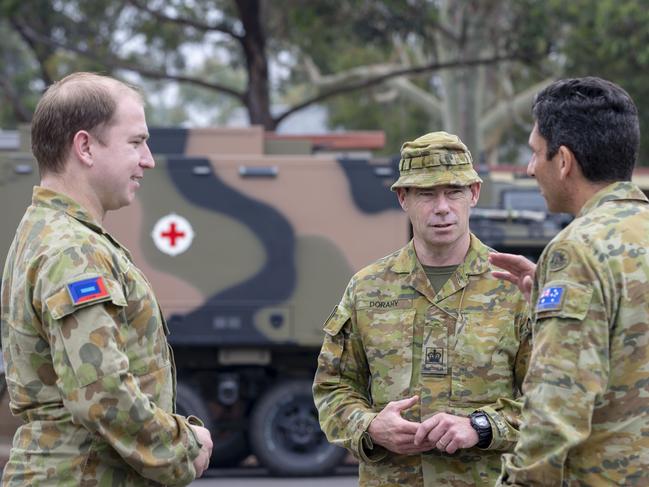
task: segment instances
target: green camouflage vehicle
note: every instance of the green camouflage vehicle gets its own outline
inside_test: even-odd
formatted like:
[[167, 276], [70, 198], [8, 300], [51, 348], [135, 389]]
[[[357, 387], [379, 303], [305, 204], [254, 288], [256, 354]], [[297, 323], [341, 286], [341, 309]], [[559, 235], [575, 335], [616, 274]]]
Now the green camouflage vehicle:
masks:
[[[271, 473], [282, 475], [319, 475], [331, 471], [347, 453], [328, 444], [319, 428], [310, 388], [322, 339], [322, 325], [356, 270], [404, 245], [411, 237], [408, 220], [388, 186], [395, 180], [398, 159], [374, 160], [369, 151], [383, 145], [382, 133], [354, 133], [325, 136], [284, 136], [253, 127], [242, 129], [151, 129], [150, 145], [158, 167], [147, 173], [134, 204], [108, 216], [104, 225], [131, 251], [136, 262], [152, 283], [169, 324], [178, 372], [178, 412], [203, 417], [214, 438], [213, 466], [235, 466], [252, 453]], [[511, 171], [485, 178], [480, 207], [474, 210], [470, 224], [479, 237], [496, 249], [523, 253], [534, 258], [566, 221], [547, 216], [534, 181], [512, 177]], [[0, 257], [3, 263], [16, 226], [30, 200], [32, 186], [39, 180], [25, 133], [0, 133], [0, 201], [4, 231], [0, 235]], [[2, 424], [9, 424], [5, 397], [0, 414]]]

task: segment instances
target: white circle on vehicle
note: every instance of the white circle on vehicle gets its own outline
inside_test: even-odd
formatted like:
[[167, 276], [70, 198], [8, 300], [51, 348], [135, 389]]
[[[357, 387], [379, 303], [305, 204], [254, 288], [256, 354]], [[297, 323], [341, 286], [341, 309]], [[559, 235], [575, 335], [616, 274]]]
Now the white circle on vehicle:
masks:
[[179, 255], [187, 250], [191, 245], [194, 235], [192, 227], [187, 219], [176, 214], [172, 213], [161, 218], [155, 224], [151, 235], [156, 246], [163, 253], [173, 256]]

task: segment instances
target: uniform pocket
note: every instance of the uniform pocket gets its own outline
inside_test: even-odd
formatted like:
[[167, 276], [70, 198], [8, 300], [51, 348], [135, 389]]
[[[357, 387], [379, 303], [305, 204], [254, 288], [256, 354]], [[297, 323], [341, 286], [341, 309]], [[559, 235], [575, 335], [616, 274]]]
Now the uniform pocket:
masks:
[[488, 404], [494, 402], [500, 397], [512, 397], [514, 389], [514, 367], [518, 346], [515, 318], [511, 313], [489, 313], [488, 318], [484, 312], [474, 313], [465, 312], [458, 320], [457, 326], [459, 330], [452, 363], [451, 394], [450, 401], [455, 406]]
[[416, 309], [398, 309], [382, 310], [370, 308], [357, 311], [357, 318], [358, 330], [363, 342], [371, 375], [371, 390], [373, 402], [377, 404], [384, 404], [390, 401], [406, 397], [409, 393], [412, 372], [413, 338], [413, 330], [416, 313]]
[[318, 367], [315, 378], [315, 383], [326, 382], [339, 382], [341, 373], [341, 358], [343, 353], [345, 338], [342, 330], [345, 324], [349, 321], [350, 317], [349, 313], [340, 307], [336, 306], [329, 317], [325, 322], [323, 330], [325, 333], [322, 349], [318, 357]]
[[[597, 313], [597, 304], [592, 307], [593, 287], [580, 284], [560, 281], [553, 281], [546, 284], [539, 294], [535, 309], [535, 319], [533, 325], [534, 354], [538, 358], [531, 361], [526, 381], [527, 383], [540, 382], [562, 388], [570, 388], [575, 386], [575, 382], [580, 380], [577, 371], [582, 370], [597, 374], [597, 372], [589, 367], [596, 365], [589, 361], [587, 366], [579, 367], [581, 353], [589, 347], [584, 345], [585, 338], [594, 331], [598, 335], [597, 329], [592, 327], [598, 320], [592, 320], [592, 326], [587, 317], [589, 313]], [[594, 350], [600, 347], [590, 348]]]
[[[80, 309], [104, 302], [111, 302], [116, 306], [121, 307], [125, 307], [127, 303], [121, 288], [117, 282], [107, 277], [91, 274], [78, 276], [45, 300], [46, 308], [53, 320], [60, 320]], [[72, 293], [69, 288], [80, 282], [86, 281], [97, 281], [101, 283], [101, 292], [97, 292], [95, 296], [79, 297], [75, 300]]]
[[583, 320], [588, 312], [592, 298], [593, 289], [584, 285], [568, 282], [554, 281], [546, 284], [540, 294], [535, 307], [536, 320], [555, 317], [567, 319]]

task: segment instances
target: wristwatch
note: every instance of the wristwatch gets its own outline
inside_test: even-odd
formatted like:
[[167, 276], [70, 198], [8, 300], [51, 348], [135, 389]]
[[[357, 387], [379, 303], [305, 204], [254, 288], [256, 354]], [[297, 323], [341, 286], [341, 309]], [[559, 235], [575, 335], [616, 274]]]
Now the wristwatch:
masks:
[[478, 442], [476, 446], [480, 448], [487, 448], [490, 444], [492, 440], [492, 428], [489, 420], [486, 414], [481, 411], [475, 411], [469, 415], [471, 425], [478, 434]]

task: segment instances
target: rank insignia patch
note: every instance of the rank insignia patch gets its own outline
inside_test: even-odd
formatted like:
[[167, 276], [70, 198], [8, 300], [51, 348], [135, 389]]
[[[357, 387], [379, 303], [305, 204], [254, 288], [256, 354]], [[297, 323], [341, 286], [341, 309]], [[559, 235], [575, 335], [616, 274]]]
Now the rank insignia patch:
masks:
[[95, 277], [71, 283], [67, 285], [68, 290], [74, 305], [85, 303], [107, 297], [109, 296], [102, 277]]
[[562, 300], [565, 290], [565, 286], [550, 286], [544, 288], [538, 300], [536, 307], [536, 311], [542, 311], [557, 310], [561, 309], [562, 304]]
[[444, 349], [426, 347], [426, 353], [425, 364], [444, 364]]
[[446, 349], [435, 347], [424, 347], [424, 354], [421, 372], [424, 375], [446, 375], [448, 372], [446, 353]]

